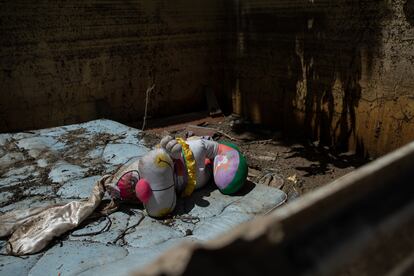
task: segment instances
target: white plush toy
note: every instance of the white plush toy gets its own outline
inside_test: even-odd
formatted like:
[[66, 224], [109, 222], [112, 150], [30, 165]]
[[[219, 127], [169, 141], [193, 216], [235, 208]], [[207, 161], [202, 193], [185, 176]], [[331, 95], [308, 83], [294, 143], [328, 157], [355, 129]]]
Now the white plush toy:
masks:
[[237, 192], [243, 185], [247, 176], [247, 165], [244, 157], [234, 145], [221, 143], [201, 138], [192, 137], [186, 141], [179, 138], [175, 139], [170, 136], [166, 136], [161, 141], [159, 147], [151, 151], [141, 158], [123, 166], [111, 177], [106, 182], [106, 186], [113, 198], [124, 200], [130, 200], [142, 202], [148, 214], [154, 217], [162, 217], [172, 212], [175, 207], [177, 195], [190, 196], [194, 190], [202, 187], [211, 180], [211, 176], [214, 174], [215, 183], [224, 194], [231, 194]]

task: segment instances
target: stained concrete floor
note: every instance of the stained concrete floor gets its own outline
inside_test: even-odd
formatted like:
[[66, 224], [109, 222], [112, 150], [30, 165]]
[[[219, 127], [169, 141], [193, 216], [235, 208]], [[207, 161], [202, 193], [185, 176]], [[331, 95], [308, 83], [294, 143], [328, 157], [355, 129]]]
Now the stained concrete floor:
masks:
[[[106, 217], [89, 220], [73, 231], [57, 239], [45, 250], [38, 254], [24, 257], [0, 256], [0, 275], [76, 275], [80, 274], [123, 275], [142, 267], [167, 249], [181, 242], [202, 242], [218, 236], [240, 223], [248, 220], [258, 214], [262, 214], [286, 201], [286, 194], [276, 188], [249, 182], [242, 191], [234, 196], [225, 196], [211, 185], [194, 193], [190, 199], [178, 201], [175, 213], [169, 218], [158, 220], [148, 217], [140, 206], [124, 206], [116, 212]], [[98, 120], [81, 124], [21, 133], [0, 135], [0, 212], [66, 202], [76, 199], [87, 198], [94, 184], [102, 175], [113, 172], [121, 165], [129, 160], [144, 155], [149, 149], [139, 130], [108, 120]], [[0, 246], [4, 252], [5, 240], [0, 240]]]

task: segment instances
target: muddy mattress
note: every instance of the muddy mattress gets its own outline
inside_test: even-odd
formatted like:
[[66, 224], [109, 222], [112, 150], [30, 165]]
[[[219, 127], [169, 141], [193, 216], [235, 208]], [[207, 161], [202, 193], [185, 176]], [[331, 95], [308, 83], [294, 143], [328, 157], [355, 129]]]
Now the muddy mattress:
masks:
[[[152, 261], [165, 250], [181, 242], [204, 242], [223, 234], [238, 224], [248, 220], [258, 214], [263, 214], [286, 201], [286, 195], [276, 188], [248, 183], [239, 194], [232, 196], [223, 195], [212, 185], [195, 192], [189, 199], [179, 199], [175, 212], [171, 217], [159, 220], [146, 216], [142, 207], [126, 205], [107, 217], [90, 219], [76, 229], [57, 239], [41, 253], [24, 257], [0, 256], [0, 275], [77, 275], [82, 274], [123, 275], [140, 268]], [[0, 134], [0, 212], [64, 202], [88, 197], [96, 180], [105, 174], [112, 173], [121, 165], [131, 159], [144, 155], [149, 149], [140, 131], [110, 120], [94, 120], [86, 123], [13, 134]], [[5, 240], [0, 240], [0, 246], [4, 254]]]

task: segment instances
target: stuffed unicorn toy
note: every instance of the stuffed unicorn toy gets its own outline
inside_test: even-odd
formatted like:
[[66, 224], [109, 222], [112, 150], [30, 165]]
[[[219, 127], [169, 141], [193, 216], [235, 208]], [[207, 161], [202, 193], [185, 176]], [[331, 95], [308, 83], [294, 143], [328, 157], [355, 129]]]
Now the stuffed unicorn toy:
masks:
[[179, 137], [175, 139], [166, 135], [155, 149], [150, 151], [143, 157], [126, 164], [122, 167], [111, 177], [106, 180], [106, 188], [114, 199], [141, 202], [150, 216], [155, 217], [162, 217], [172, 212], [175, 208], [177, 195], [185, 197], [190, 196], [194, 190], [205, 186], [213, 177], [215, 183], [223, 194], [232, 194], [240, 190], [246, 180], [248, 167], [245, 159], [236, 146], [230, 143], [220, 143], [199, 137], [191, 137], [185, 141]]

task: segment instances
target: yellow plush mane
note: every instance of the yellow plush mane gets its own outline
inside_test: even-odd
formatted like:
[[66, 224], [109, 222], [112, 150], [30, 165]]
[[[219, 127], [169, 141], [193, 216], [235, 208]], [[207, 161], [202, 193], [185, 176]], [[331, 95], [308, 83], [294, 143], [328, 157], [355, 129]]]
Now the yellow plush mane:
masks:
[[176, 138], [177, 142], [182, 146], [182, 150], [187, 171], [188, 175], [188, 182], [182, 194], [182, 196], [186, 197], [191, 195], [194, 190], [196, 186], [196, 163], [192, 152], [188, 144], [181, 138]]

